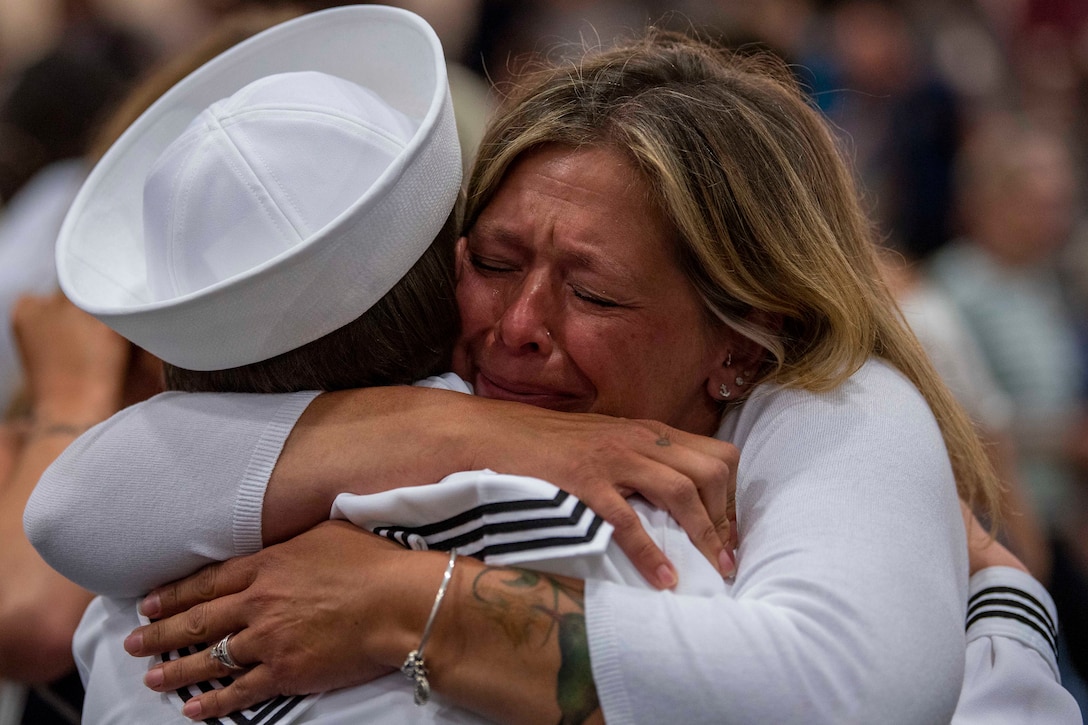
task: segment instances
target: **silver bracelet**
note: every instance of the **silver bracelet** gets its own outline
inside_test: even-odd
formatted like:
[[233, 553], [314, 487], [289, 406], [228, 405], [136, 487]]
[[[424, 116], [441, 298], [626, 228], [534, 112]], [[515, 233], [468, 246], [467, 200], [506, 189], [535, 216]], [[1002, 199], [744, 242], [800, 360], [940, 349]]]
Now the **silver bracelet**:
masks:
[[414, 700], [416, 705], [423, 706], [429, 699], [431, 691], [424, 660], [424, 649], [429, 638], [433, 624], [448, 587], [456, 562], [456, 549], [452, 549], [440, 586], [438, 590], [418, 648], [410, 652], [401, 668], [402, 673], [414, 683]]

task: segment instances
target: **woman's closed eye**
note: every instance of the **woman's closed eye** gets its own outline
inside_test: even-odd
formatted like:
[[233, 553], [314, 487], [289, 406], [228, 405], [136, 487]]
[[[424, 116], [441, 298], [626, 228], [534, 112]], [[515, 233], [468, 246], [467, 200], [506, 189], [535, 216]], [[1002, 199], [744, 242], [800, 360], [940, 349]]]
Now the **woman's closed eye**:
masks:
[[623, 306], [615, 301], [577, 287], [572, 286], [571, 289], [574, 295], [579, 299], [592, 305], [604, 308], [615, 308]]
[[477, 270], [484, 273], [491, 273], [495, 274], [515, 271], [516, 267], [508, 262], [504, 262], [490, 258], [486, 258], [474, 253], [470, 253], [468, 257], [470, 264]]

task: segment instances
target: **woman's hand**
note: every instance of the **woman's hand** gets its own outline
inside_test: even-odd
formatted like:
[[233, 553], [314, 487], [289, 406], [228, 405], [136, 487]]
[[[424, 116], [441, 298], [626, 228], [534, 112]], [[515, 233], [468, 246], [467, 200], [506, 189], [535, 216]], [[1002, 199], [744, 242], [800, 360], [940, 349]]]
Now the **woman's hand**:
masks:
[[106, 418], [121, 407], [131, 347], [128, 342], [97, 320], [77, 308], [59, 292], [48, 296], [23, 296], [17, 301], [12, 314], [12, 325], [35, 417], [44, 425], [88, 425]]
[[[400, 387], [323, 393], [307, 408], [292, 431], [276, 464], [265, 496], [263, 530], [265, 544], [281, 542], [309, 528], [326, 516], [336, 493], [370, 493], [403, 485], [430, 484], [453, 472], [488, 468], [498, 472], [539, 477], [575, 495], [615, 527], [614, 539], [649, 583], [663, 589], [676, 584], [675, 570], [642, 527], [626, 497], [637, 493], [675, 517], [707, 559], [725, 574], [733, 572], [736, 470], [740, 452], [729, 443], [680, 431], [657, 422], [622, 419], [599, 415], [563, 413], [511, 402], [489, 400], [451, 392]], [[360, 446], [359, 441], [381, 443]]]
[[[229, 671], [206, 651], [153, 667], [145, 677], [145, 684], [160, 692], [230, 675], [233, 683], [189, 700], [181, 712], [193, 719], [217, 717], [277, 696], [318, 692], [365, 683], [400, 668], [409, 652], [419, 647], [449, 556], [441, 552], [409, 551], [344, 522], [327, 522], [289, 542], [248, 557], [209, 567], [192, 577], [154, 591], [141, 605], [146, 614], [163, 619], [134, 631], [124, 644], [131, 655], [148, 656], [201, 643], [215, 643], [230, 633], [229, 655], [248, 671]], [[424, 649], [429, 682], [447, 701], [501, 722], [595, 722], [600, 716], [586, 632], [582, 581], [507, 567], [490, 567], [469, 557], [459, 557]], [[410, 698], [413, 683], [404, 681], [404, 693]]]
[[961, 500], [961, 512], [963, 516], [967, 534], [969, 559], [969, 574], [973, 575], [980, 570], [992, 566], [1005, 566], [1015, 568], [1030, 574], [1026, 566], [1014, 555], [985, 529], [975, 516], [968, 505]]
[[660, 588], [671, 588], [676, 582], [675, 570], [642, 527], [626, 497], [637, 493], [678, 521], [702, 554], [726, 576], [734, 571], [736, 474], [740, 451], [730, 443], [684, 432], [655, 421], [622, 419], [599, 415], [562, 413], [499, 401], [486, 401], [492, 408], [480, 423], [485, 438], [472, 467], [537, 476], [573, 494], [615, 527], [614, 539], [647, 581]]
[[44, 472], [82, 430], [107, 418], [120, 408], [131, 345], [95, 319], [79, 310], [60, 295], [20, 297], [13, 311], [12, 324], [23, 369], [31, 419], [0, 429], [0, 570], [5, 574], [0, 579], [0, 677], [31, 683], [51, 681], [72, 669], [72, 636], [91, 595], [57, 573], [45, 563], [24, 535], [23, 512], [32, 491]]
[[[404, 597], [406, 604], [398, 602], [398, 587], [412, 585], [411, 575], [405, 575], [404, 557], [414, 553], [343, 522], [327, 522], [292, 540], [249, 556], [210, 566], [188, 578], [152, 592], [141, 604], [142, 611], [157, 622], [137, 629], [125, 641], [125, 649], [134, 656], [149, 656], [201, 643], [213, 644], [232, 632], [229, 649], [234, 661], [248, 669], [238, 674], [213, 659], [207, 650], [153, 667], [145, 677], [145, 684], [155, 691], [167, 691], [231, 674], [233, 684], [187, 701], [182, 713], [193, 719], [219, 717], [279, 695], [309, 694], [367, 682], [397, 669], [412, 645], [397, 643], [391, 618], [414, 616], [422, 620], [405, 629], [421, 631], [426, 611], [413, 612], [411, 605], [426, 609], [425, 597]], [[437, 572], [424, 571], [423, 588], [437, 587], [442, 562], [425, 561], [438, 567]]]

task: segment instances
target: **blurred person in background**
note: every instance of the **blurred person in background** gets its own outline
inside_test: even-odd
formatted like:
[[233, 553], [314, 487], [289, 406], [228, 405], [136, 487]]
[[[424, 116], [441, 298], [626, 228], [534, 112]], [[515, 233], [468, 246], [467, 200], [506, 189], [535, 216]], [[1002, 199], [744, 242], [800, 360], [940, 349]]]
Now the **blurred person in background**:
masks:
[[1057, 133], [1079, 140], [1079, 164], [1084, 165], [1086, 149], [1083, 145], [1088, 122], [1085, 92], [1088, 88], [1088, 4], [1080, 0], [1026, 0], [1019, 5], [1019, 13], [1014, 15], [1007, 41], [1007, 53], [1011, 60], [1018, 104], [1038, 123]]
[[[723, 401], [724, 400], [732, 395], [732, 393], [725, 384], [721, 384], [721, 388], [717, 388], [714, 390], [714, 394], [721, 397]], [[254, 675], [251, 676], [247, 675], [243, 675], [237, 680], [239, 684], [244, 682], [249, 683], [256, 683], [257, 672], [255, 671]], [[485, 267], [484, 263], [482, 261], [478, 267], [478, 271], [474, 274], [484, 275], [486, 278], [487, 273], [497, 271]], [[503, 234], [501, 229], [496, 236], [497, 236], [505, 241], [512, 246], [516, 246], [518, 244], [515, 242], [508, 241], [507, 237], [512, 235], [511, 233]], [[206, 665], [210, 663], [214, 666], [215, 663], [210, 661], [206, 655], [196, 661], [199, 663], [196, 666]], [[278, 676], [273, 679], [273, 686], [276, 688], [282, 687], [283, 679]], [[351, 568], [351, 576], [354, 580], [358, 580], [360, 570], [356, 567]], [[724, 363], [724, 367], [728, 369], [734, 365], [732, 355], [729, 355], [728, 359]], [[735, 382], [739, 385], [744, 384], [749, 384], [750, 381], [747, 381], [747, 376], [746, 372], [743, 380], [740, 376]], [[252, 695], [253, 690], [247, 690], [244, 685], [243, 689], [235, 689], [231, 692], [236, 692], [243, 691], [247, 692], [247, 695]], [[683, 66], [683, 63], [671, 63], [667, 66], [671, 69], [674, 67]], [[924, 700], [924, 698], [917, 698], [917, 691], [912, 691], [912, 696], [914, 700]], [[715, 678], [720, 684], [722, 680], [723, 681], [730, 681], [730, 678], [726, 677], [727, 678]], [[111, 469], [115, 468], [114, 464], [116, 459], [111, 457], [110, 461]], [[736, 224], [735, 228], [747, 229], [747, 225]], [[806, 158], [806, 155], [800, 155], [800, 157], [794, 155], [790, 155], [790, 159], [797, 158]], [[139, 482], [138, 485], [141, 489], [146, 489], [146, 484], [143, 482]], [[200, 431], [205, 431], [208, 429], [205, 427], [199, 426], [194, 429]], [[870, 274], [866, 274], [865, 278], [869, 280], [874, 280], [874, 276]], [[470, 274], [468, 266], [466, 266], [462, 273], [467, 275]], [[911, 539], [917, 540], [919, 539], [924, 541], [927, 537], [919, 537], [915, 536]], [[249, 661], [252, 662], [260, 662], [260, 659], [255, 659], [250, 656]], [[165, 685], [164, 681], [160, 678], [158, 681], [158, 685]], [[902, 420], [901, 416], [898, 419], [898, 427], [901, 426]], [[882, 512], [887, 512], [887, 508], [878, 507]], [[482, 238], [486, 238], [486, 234], [481, 231], [480, 236]], [[308, 474], [312, 476], [312, 468], [308, 467]], [[71, 539], [61, 538], [57, 540], [63, 540], [71, 542]], [[85, 472], [87, 471], [87, 467], [78, 467]], [[917, 561], [917, 553], [915, 550], [914, 557], [914, 561]], [[886, 573], [889, 570], [896, 570], [894, 569], [888, 569], [887, 567], [883, 567]], [[223, 507], [217, 506], [217, 511], [222, 511]], [[390, 612], [387, 607], [383, 607], [384, 612]], [[810, 510], [809, 512], [809, 517], [818, 519], [820, 517], [812, 517]], [[221, 531], [226, 528], [216, 527], [214, 528]], [[293, 603], [292, 606], [297, 610], [297, 603]], [[226, 646], [226, 641], [224, 638], [223, 643], [224, 650]], [[542, 308], [542, 310], [550, 310], [553, 308], [549, 307], [547, 308]], [[586, 94], [586, 97], [593, 97], [593, 94]], [[692, 155], [687, 158], [694, 158], [699, 155]], [[857, 458], [847, 456], [850, 460], [854, 460]], [[474, 254], [484, 254], [481, 250]], [[534, 285], [531, 289], [535, 291], [537, 287]], [[900, 427], [899, 430], [899, 434], [902, 434], [902, 428]], [[164, 688], [167, 689], [172, 689], [172, 685]], [[969, 431], [969, 427], [965, 420], [965, 425]], [[516, 183], [511, 181], [510, 180], [509, 184], [513, 185]], [[758, 451], [758, 445], [756, 445], [754, 450]], [[531, 173], [525, 172], [531, 177], [533, 177]], [[741, 173], [740, 177], [745, 177], [747, 176]], [[269, 671], [263, 671], [264, 674], [267, 675]], [[483, 261], [489, 262], [493, 260], [488, 259]], [[770, 175], [777, 177], [780, 175], [774, 174]], [[239, 660], [239, 662], [246, 662], [246, 660], [242, 659], [244, 660]], [[729, 647], [724, 650], [720, 651], [729, 651]], [[802, 102], [800, 107], [804, 107], [804, 103]], [[654, 114], [653, 118], [658, 118], [658, 116]], [[60, 519], [65, 519], [65, 517], [61, 515]], [[718, 714], [720, 715], [721, 710], [717, 710]], [[710, 205], [710, 208], [714, 208], [714, 205]], [[125, 499], [125, 496], [121, 496], [121, 499]], [[497, 199], [495, 202], [496, 206], [498, 204]], [[326, 567], [322, 566], [323, 572]], [[511, 174], [515, 174], [518, 172], [511, 172]], [[343, 642], [342, 638], [337, 640]], [[513, 321], [508, 324], [515, 324]], [[627, 67], [627, 63], [625, 61], [625, 67]], [[752, 176], [756, 176], [758, 174], [752, 174]], [[219, 673], [218, 669], [214, 673]], [[751, 552], [753, 550], [750, 550], [750, 556], [752, 555]], [[403, 601], [404, 601], [404, 598], [399, 598]], [[266, 660], [263, 662], [268, 663], [268, 661]], [[189, 710], [190, 713], [195, 711]], [[846, 176], [846, 174], [842, 174], [842, 176]], [[815, 188], [819, 188], [818, 184]], [[520, 305], [517, 309], [521, 309]], [[960, 615], [962, 618], [962, 610]], [[872, 271], [875, 273], [875, 270], [869, 270]], [[582, 304], [580, 303], [572, 303], [575, 304]], [[887, 388], [884, 392], [887, 393]], [[758, 567], [758, 564], [753, 565]], [[530, 163], [528, 160], [526, 164]], [[497, 270], [500, 271], [506, 271], [504, 270]], [[632, 65], [636, 65], [633, 62]], [[669, 100], [672, 100], [671, 96]], [[84, 488], [85, 492], [86, 490], [85, 486]], [[310, 568], [312, 571], [312, 565]], [[243, 678], [247, 678], [244, 681]], [[157, 477], [151, 477], [154, 478], [159, 478]], [[121, 560], [124, 561], [129, 561], [127, 560]], [[343, 650], [342, 646], [340, 649]], [[812, 111], [807, 111], [810, 113]], [[484, 268], [482, 270], [479, 268]], [[157, 671], [152, 671], [153, 673]], [[758, 164], [758, 161], [755, 163]], [[931, 651], [928, 653], [931, 654]]]
[[10, 328], [6, 323], [20, 294], [47, 294], [56, 288], [52, 247], [64, 215], [88, 170], [84, 154], [99, 125], [154, 57], [153, 51], [132, 33], [105, 21], [87, 0], [67, 0], [59, 5], [60, 25], [55, 44], [38, 57], [9, 69], [0, 102], [0, 235], [0, 318], [6, 322], [0, 326], [0, 411], [9, 407], [20, 384], [19, 365]]
[[[9, 71], [9, 91], [0, 98], [0, 205], [0, 314], [0, 319], [7, 320], [18, 297], [23, 294], [47, 294], [57, 287], [52, 247], [68, 207], [90, 167], [83, 153], [105, 119], [135, 80], [158, 58], [162, 48], [181, 46], [180, 56], [201, 53], [208, 35], [233, 33], [216, 29], [236, 24], [239, 15], [273, 13], [282, 17], [349, 2], [327, 0], [197, 0], [183, 12], [185, 29], [136, 29], [122, 27], [107, 17], [93, 0], [63, 0], [57, 44], [27, 66]], [[470, 164], [493, 102], [486, 82], [460, 62], [450, 62], [450, 82], [466, 168]], [[392, 3], [417, 12], [433, 24], [452, 60], [460, 60], [478, 25], [479, 0], [405, 0]], [[0, 411], [12, 403], [20, 385], [20, 369], [9, 325], [0, 325]], [[113, 138], [123, 130], [115, 123], [99, 135]], [[164, 18], [174, 18], [178, 13], [164, 14]]]
[[554, 58], [561, 52], [580, 52], [583, 41], [591, 47], [608, 47], [618, 33], [645, 26], [650, 14], [649, 6], [661, 4], [646, 0], [627, 2], [623, 0], [568, 0], [561, 2], [546, 0], [527, 0], [516, 3], [484, 0], [481, 4], [479, 29], [469, 62], [472, 68], [485, 75], [494, 86], [501, 88], [523, 68], [544, 54]]
[[1005, 516], [999, 534], [1012, 551], [1018, 555], [1035, 577], [1044, 582], [1049, 581], [1051, 560], [1049, 543], [1039, 518], [1023, 487], [1017, 467], [1017, 452], [1011, 429], [1013, 413], [1012, 403], [994, 378], [987, 361], [967, 324], [947, 293], [929, 280], [921, 266], [895, 249], [881, 249], [880, 258], [885, 278], [897, 300], [908, 323], [919, 339], [938, 372], [977, 426], [981, 437], [986, 441], [992, 464], [1003, 484], [1003, 504]]
[[881, 232], [912, 258], [923, 258], [950, 236], [951, 170], [960, 131], [960, 109], [955, 95], [931, 64], [920, 31], [903, 4], [878, 0], [846, 0], [832, 4], [799, 61], [811, 70], [813, 99], [839, 130], [853, 159], [870, 211]]
[[90, 0], [65, 0], [58, 5], [59, 25], [54, 43], [40, 54], [7, 71], [7, 87], [0, 101], [0, 200], [6, 203], [35, 173], [54, 162], [81, 156], [98, 124], [136, 80], [157, 58], [152, 47], [134, 33], [107, 20]]
[[[6, 411], [0, 426], [0, 679], [32, 686], [27, 693], [11, 688], [0, 691], [0, 712], [22, 710], [22, 722], [37, 725], [78, 722], [83, 689], [75, 672], [70, 641], [91, 595], [51, 570], [30, 547], [23, 532], [21, 512], [42, 471], [83, 431], [121, 409], [162, 390], [158, 362], [73, 306], [56, 289], [52, 244], [70, 202], [90, 167], [137, 116], [164, 92], [205, 61], [250, 36], [300, 12], [285, 5], [274, 10], [246, 10], [223, 17], [206, 38], [183, 54], [162, 64], [130, 92], [84, 148], [84, 154], [41, 174], [65, 174], [69, 193], [35, 193], [35, 204], [11, 204], [0, 218], [0, 292], [6, 318], [10, 315], [11, 355], [16, 361], [11, 379], [22, 383], [1, 407]], [[32, 295], [20, 296], [19, 283], [25, 291], [33, 278]], [[31, 193], [39, 179], [34, 179], [25, 191]], [[9, 704], [25, 696], [25, 704]]]
[[1070, 148], [1059, 135], [1030, 126], [1020, 119], [1000, 114], [981, 123], [964, 145], [957, 172], [957, 188], [965, 234], [934, 255], [929, 270], [932, 280], [952, 299], [977, 340], [991, 370], [1012, 405], [1011, 433], [1018, 452], [1018, 471], [1030, 501], [1046, 529], [1053, 551], [1049, 586], [1061, 613], [1070, 656], [1064, 660], [1082, 675], [1088, 670], [1084, 606], [1088, 592], [1085, 583], [1088, 570], [1088, 426], [1083, 385], [1085, 364], [1056, 269], [1060, 251], [1069, 238], [1075, 221], [1077, 181]]
[[155, 361], [57, 294], [21, 297], [13, 313], [13, 325], [27, 383], [27, 413], [9, 418], [0, 427], [0, 649], [0, 678], [35, 686], [26, 701], [23, 723], [77, 722], [82, 693], [77, 678], [71, 677], [73, 663], [70, 640], [91, 595], [45, 565], [22, 534], [22, 510], [43, 470], [83, 431], [130, 404], [159, 391], [159, 372]]

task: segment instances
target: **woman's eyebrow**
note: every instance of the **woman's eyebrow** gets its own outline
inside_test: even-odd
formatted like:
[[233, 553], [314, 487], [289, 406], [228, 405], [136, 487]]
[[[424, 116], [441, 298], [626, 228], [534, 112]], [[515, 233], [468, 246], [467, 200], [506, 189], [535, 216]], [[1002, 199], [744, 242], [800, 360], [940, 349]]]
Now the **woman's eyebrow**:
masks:
[[[587, 270], [592, 274], [605, 278], [610, 282], [625, 285], [637, 285], [639, 280], [629, 267], [620, 263], [611, 257], [603, 254], [596, 254], [589, 250], [569, 249], [563, 251], [562, 256], [570, 267]], [[592, 249], [592, 243], [586, 243], [586, 247]]]
[[477, 224], [466, 234], [470, 241], [475, 237], [478, 238], [482, 235], [488, 240], [502, 244], [521, 248], [526, 246], [523, 239], [523, 235], [506, 226], [494, 223], [482, 222]]
[[[595, 246], [593, 239], [578, 240], [577, 248], [566, 248], [560, 251], [558, 257], [566, 269], [583, 269], [593, 274], [606, 278], [611, 282], [630, 286], [637, 285], [638, 279], [628, 267], [616, 261], [612, 257], [594, 252]], [[506, 225], [492, 221], [478, 223], [467, 235], [470, 242], [483, 240], [519, 251], [528, 249], [530, 245], [526, 242], [523, 234]]]

